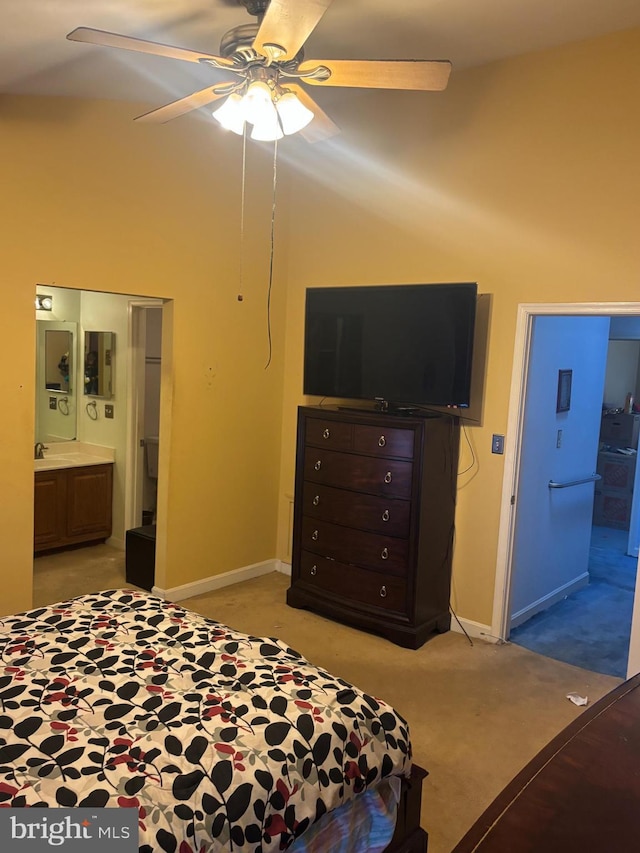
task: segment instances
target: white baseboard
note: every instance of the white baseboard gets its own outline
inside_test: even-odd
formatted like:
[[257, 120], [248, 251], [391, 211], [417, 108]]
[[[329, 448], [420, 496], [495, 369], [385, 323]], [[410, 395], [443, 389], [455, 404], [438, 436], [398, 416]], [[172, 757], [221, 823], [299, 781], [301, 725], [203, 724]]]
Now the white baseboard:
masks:
[[513, 614], [511, 618], [510, 625], [511, 629], [515, 628], [522, 624], [535, 615], [562, 600], [572, 593], [588, 584], [589, 578], [588, 572], [585, 572], [562, 586], [556, 589]]
[[106, 544], [119, 550], [125, 551], [125, 540], [120, 538], [114, 537], [112, 536], [105, 541], [105, 545]]
[[236, 569], [197, 581], [167, 589], [162, 589], [156, 586], [152, 587], [152, 593], [166, 600], [177, 601], [219, 589], [277, 571], [284, 571], [280, 568], [281, 561], [274, 559]]
[[277, 571], [286, 575], [291, 576], [291, 564], [285, 561], [279, 560], [278, 563]]
[[467, 635], [472, 638], [479, 639], [492, 643], [499, 643], [504, 642], [500, 638], [493, 636], [491, 632], [491, 626], [466, 619], [452, 616], [451, 623], [451, 631]]

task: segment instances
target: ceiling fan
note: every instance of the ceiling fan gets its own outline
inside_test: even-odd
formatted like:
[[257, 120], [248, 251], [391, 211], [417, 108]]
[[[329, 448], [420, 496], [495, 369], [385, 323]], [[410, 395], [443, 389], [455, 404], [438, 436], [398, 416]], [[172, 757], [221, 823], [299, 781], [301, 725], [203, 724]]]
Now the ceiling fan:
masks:
[[222, 125], [238, 133], [244, 133], [245, 121], [253, 124], [252, 139], [276, 139], [287, 133], [298, 132], [311, 143], [339, 133], [338, 128], [301, 85], [439, 91], [446, 87], [451, 69], [451, 62], [442, 60], [310, 60], [304, 58], [303, 45], [331, 4], [333, 0], [234, 0], [257, 18], [257, 22], [234, 27], [222, 37], [219, 56], [85, 27], [77, 28], [67, 35], [69, 40], [125, 49], [208, 65], [226, 79], [137, 117], [141, 121], [163, 123], [222, 98], [227, 98], [214, 115]]

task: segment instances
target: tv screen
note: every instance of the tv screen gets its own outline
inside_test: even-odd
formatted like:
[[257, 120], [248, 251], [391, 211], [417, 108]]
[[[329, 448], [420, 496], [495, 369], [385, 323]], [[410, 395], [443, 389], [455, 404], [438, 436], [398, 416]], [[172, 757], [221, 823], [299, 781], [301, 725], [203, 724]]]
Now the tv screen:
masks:
[[308, 288], [306, 298], [303, 391], [305, 395], [370, 400], [381, 399], [389, 403], [405, 405], [467, 407], [470, 402], [471, 373], [477, 293], [477, 283], [457, 283]]

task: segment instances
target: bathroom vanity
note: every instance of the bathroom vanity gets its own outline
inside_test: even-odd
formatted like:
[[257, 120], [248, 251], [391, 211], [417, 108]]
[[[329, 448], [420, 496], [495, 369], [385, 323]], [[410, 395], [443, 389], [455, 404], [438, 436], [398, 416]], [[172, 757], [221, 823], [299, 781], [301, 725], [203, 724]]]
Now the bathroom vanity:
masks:
[[74, 442], [57, 445], [50, 444], [43, 459], [35, 459], [34, 520], [34, 552], [67, 547], [79, 544], [106, 540], [112, 533], [113, 456], [112, 449]]

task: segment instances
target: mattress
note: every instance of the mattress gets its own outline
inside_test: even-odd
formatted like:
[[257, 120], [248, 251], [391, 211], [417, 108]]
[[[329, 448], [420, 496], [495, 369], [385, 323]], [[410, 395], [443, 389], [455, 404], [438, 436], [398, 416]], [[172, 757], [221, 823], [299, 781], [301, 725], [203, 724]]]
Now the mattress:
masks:
[[411, 752], [408, 724], [391, 706], [311, 663], [278, 639], [250, 636], [151, 595], [125, 590], [108, 590], [0, 619], [0, 805], [19, 807], [129, 807], [138, 809], [140, 851], [265, 852], [287, 850], [296, 839], [310, 838], [322, 819], [356, 798], [378, 790], [383, 780], [410, 774]]

